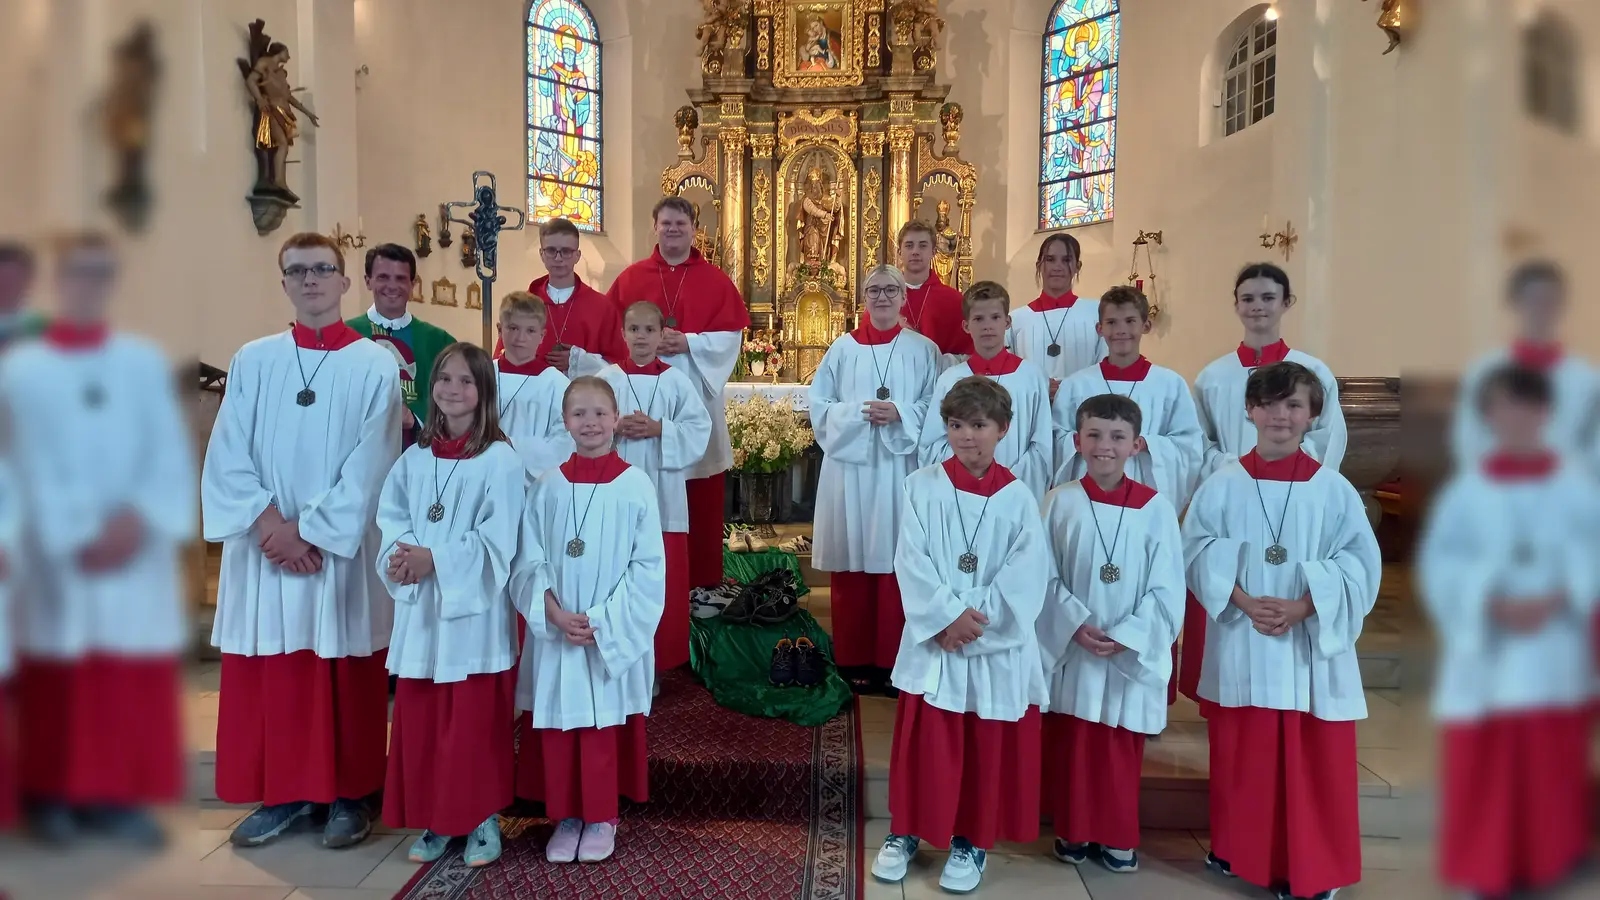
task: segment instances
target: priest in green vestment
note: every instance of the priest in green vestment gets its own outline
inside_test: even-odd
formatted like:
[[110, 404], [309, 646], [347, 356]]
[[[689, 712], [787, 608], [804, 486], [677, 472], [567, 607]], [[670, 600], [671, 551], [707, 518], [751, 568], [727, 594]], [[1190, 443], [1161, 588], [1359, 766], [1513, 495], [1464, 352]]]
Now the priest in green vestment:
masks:
[[383, 345], [393, 353], [399, 366], [403, 399], [411, 414], [403, 419], [403, 446], [409, 446], [426, 415], [429, 401], [432, 367], [436, 356], [457, 339], [444, 330], [414, 317], [408, 308], [417, 274], [416, 258], [409, 248], [388, 242], [370, 249], [365, 258], [365, 283], [373, 296], [373, 304], [366, 313], [346, 322], [357, 332]]
[[14, 342], [38, 336], [42, 331], [46, 321], [44, 316], [29, 308], [29, 292], [33, 284], [36, 266], [32, 251], [22, 242], [0, 241], [0, 350]]

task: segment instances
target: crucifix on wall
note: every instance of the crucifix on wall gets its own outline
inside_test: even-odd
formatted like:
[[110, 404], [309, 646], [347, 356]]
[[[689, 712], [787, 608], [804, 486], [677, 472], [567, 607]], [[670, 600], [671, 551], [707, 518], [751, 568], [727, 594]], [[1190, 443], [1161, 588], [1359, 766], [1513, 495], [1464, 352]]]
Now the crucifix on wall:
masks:
[[[487, 351], [494, 347], [493, 321], [493, 284], [497, 277], [498, 239], [502, 230], [522, 230], [526, 223], [526, 215], [521, 209], [498, 205], [495, 175], [486, 171], [476, 171], [473, 176], [473, 200], [447, 203], [448, 221], [466, 226], [475, 240], [477, 249], [476, 273], [482, 288], [482, 344]], [[457, 217], [457, 211], [463, 212], [465, 217]]]

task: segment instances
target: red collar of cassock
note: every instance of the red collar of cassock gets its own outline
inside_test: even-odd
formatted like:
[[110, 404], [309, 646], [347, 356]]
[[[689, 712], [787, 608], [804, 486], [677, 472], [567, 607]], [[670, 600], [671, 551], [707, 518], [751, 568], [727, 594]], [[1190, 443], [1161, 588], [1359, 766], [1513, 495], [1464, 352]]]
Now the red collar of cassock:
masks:
[[71, 351], [84, 351], [97, 349], [105, 344], [109, 334], [108, 326], [104, 322], [82, 323], [60, 318], [51, 321], [43, 331], [42, 337], [45, 341], [59, 349]]
[[565, 462], [560, 465], [561, 472], [568, 481], [575, 484], [603, 484], [612, 482], [628, 468], [628, 463], [613, 451], [601, 457], [585, 457], [575, 453]]
[[1152, 368], [1152, 364], [1145, 357], [1140, 356], [1135, 362], [1126, 367], [1117, 367], [1110, 362], [1109, 358], [1100, 362], [1099, 366], [1104, 380], [1108, 381], [1131, 382], [1139, 382], [1145, 380]]
[[295, 344], [302, 349], [336, 351], [364, 339], [361, 335], [343, 321], [338, 321], [322, 328], [319, 332], [297, 321], [293, 324], [292, 333]]
[[1516, 364], [1527, 368], [1544, 371], [1554, 367], [1563, 357], [1563, 346], [1558, 342], [1537, 342], [1518, 340], [1512, 344], [1510, 355]]
[[1142, 509], [1156, 494], [1155, 490], [1130, 478], [1124, 477], [1121, 483], [1109, 491], [1102, 489], [1092, 477], [1086, 475], [1080, 481], [1087, 496], [1093, 502], [1132, 509]]
[[967, 361], [973, 374], [992, 377], [1016, 373], [1023, 360], [1003, 347], [996, 356], [990, 359], [985, 359], [975, 354], [969, 357]]
[[1280, 340], [1264, 347], [1258, 351], [1245, 345], [1241, 342], [1236, 351], [1240, 363], [1246, 367], [1251, 368], [1273, 364], [1284, 361], [1290, 349], [1284, 340]]
[[1240, 462], [1251, 477], [1260, 480], [1292, 482], [1308, 482], [1321, 466], [1301, 449], [1282, 459], [1270, 461], [1262, 459], [1257, 450], [1253, 449], [1241, 458]]
[[634, 363], [630, 357], [617, 363], [620, 370], [626, 375], [649, 375], [658, 376], [671, 367], [658, 357], [642, 365]]
[[[552, 303], [548, 291], [549, 274], [538, 278], [530, 284], [529, 291], [539, 297], [547, 303]], [[569, 303], [578, 299], [586, 293], [587, 286], [581, 278], [574, 274], [575, 281], [573, 292], [566, 301]]]
[[1016, 479], [1011, 471], [997, 462], [993, 462], [988, 470], [982, 478], [972, 475], [958, 459], [953, 456], [943, 462], [943, 467], [953, 485], [957, 490], [985, 497], [991, 497]]
[[436, 437], [429, 443], [429, 448], [437, 459], [458, 460], [467, 458], [466, 447], [471, 437], [471, 432], [455, 438]]
[[877, 345], [886, 344], [893, 340], [902, 330], [902, 326], [898, 323], [886, 330], [880, 330], [874, 327], [868, 319], [863, 318], [860, 324], [851, 333], [858, 343], [865, 345]]
[[1557, 457], [1553, 452], [1541, 451], [1530, 453], [1516, 453], [1500, 451], [1492, 453], [1483, 460], [1483, 471], [1493, 481], [1514, 481], [1537, 480], [1545, 478], [1553, 473], [1557, 464]]
[[707, 262], [697, 248], [691, 247], [689, 255], [684, 262], [675, 266], [666, 260], [662, 254], [658, 244], [653, 249], [650, 257], [661, 271], [670, 271], [680, 267], [692, 267]]
[[1059, 297], [1052, 297], [1042, 292], [1039, 297], [1029, 303], [1027, 308], [1040, 313], [1061, 309], [1070, 309], [1079, 298], [1070, 288], [1067, 293]]
[[503, 354], [498, 360], [498, 368], [501, 373], [528, 376], [538, 376], [550, 366], [540, 357], [536, 355], [532, 360], [522, 364], [513, 364]]

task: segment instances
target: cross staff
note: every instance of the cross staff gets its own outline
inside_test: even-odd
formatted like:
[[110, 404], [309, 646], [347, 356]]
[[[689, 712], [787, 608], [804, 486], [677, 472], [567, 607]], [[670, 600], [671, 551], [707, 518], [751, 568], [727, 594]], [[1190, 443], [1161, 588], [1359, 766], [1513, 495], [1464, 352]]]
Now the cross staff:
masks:
[[[492, 353], [493, 345], [493, 284], [497, 277], [498, 238], [501, 230], [522, 230], [526, 223], [526, 214], [519, 208], [498, 206], [495, 175], [486, 171], [476, 171], [473, 176], [475, 200], [445, 203], [448, 221], [470, 228], [476, 241], [477, 251], [476, 273], [482, 286], [482, 313], [483, 347]], [[465, 211], [465, 218], [457, 218], [457, 210]], [[514, 224], [508, 222], [508, 214], [514, 214]]]

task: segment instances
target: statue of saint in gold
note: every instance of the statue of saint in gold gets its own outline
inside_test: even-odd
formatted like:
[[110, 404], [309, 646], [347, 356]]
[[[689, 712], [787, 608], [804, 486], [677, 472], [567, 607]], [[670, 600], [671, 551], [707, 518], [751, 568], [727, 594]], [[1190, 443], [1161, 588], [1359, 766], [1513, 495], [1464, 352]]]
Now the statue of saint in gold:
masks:
[[289, 83], [286, 66], [290, 58], [289, 50], [283, 43], [271, 41], [264, 31], [264, 20], [257, 20], [250, 25], [250, 60], [238, 60], [254, 110], [254, 141], [258, 156], [258, 175], [255, 194], [275, 195], [296, 204], [300, 198], [287, 186], [286, 171], [289, 150], [300, 133], [295, 110], [304, 113], [314, 127], [319, 125], [318, 117], [299, 101]]
[[950, 224], [950, 205], [948, 201], [941, 199], [936, 203], [935, 238], [934, 245], [935, 254], [932, 264], [933, 269], [943, 283], [949, 286], [956, 286], [955, 273], [956, 258], [959, 247], [959, 236]]
[[844, 231], [843, 210], [840, 197], [827, 176], [819, 166], [812, 166], [806, 176], [802, 195], [795, 214], [795, 224], [798, 230], [800, 256], [805, 266], [819, 270], [828, 268], [837, 261], [839, 249]]

